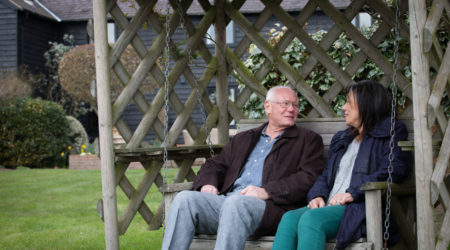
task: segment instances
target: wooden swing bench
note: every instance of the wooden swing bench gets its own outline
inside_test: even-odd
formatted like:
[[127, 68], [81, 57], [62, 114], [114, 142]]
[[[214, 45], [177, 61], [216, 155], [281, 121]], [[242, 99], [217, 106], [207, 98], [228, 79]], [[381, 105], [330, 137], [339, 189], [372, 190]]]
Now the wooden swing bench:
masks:
[[[396, 220], [400, 230], [403, 240], [400, 245], [395, 246], [401, 249], [416, 249], [415, 222], [415, 187], [414, 182], [410, 181], [399, 184], [392, 184], [391, 212]], [[384, 223], [382, 220], [382, 198], [387, 189], [387, 182], [373, 182], [364, 184], [360, 189], [365, 191], [366, 209], [367, 238], [363, 238], [349, 245], [346, 249], [380, 249], [383, 245], [383, 237], [382, 230]], [[328, 149], [333, 135], [339, 131], [346, 128], [344, 119], [340, 118], [309, 118], [307, 119], [299, 119], [296, 124], [301, 127], [314, 131], [322, 136], [325, 149], [325, 157], [327, 158]], [[179, 191], [192, 189], [192, 182], [186, 182], [184, 183], [176, 183], [160, 186], [159, 191], [164, 193], [165, 211], [168, 212], [173, 199]], [[215, 244], [215, 235], [196, 235], [193, 240], [190, 249], [213, 249]], [[272, 236], [267, 236], [256, 239], [247, 239], [245, 249], [271, 249], [274, 237]], [[257, 127], [264, 123], [267, 120], [242, 119], [237, 125], [238, 132], [240, 132]], [[409, 139], [413, 138], [413, 119], [400, 119], [406, 124], [409, 134]], [[405, 150], [412, 150], [413, 143], [408, 141], [398, 143]], [[331, 240], [326, 243], [326, 249], [334, 249], [335, 242]]]

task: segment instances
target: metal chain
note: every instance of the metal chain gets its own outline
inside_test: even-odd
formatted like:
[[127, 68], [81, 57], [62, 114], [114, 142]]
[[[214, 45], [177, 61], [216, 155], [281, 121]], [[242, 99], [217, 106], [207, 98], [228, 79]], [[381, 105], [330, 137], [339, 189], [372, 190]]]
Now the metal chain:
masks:
[[394, 59], [393, 68], [392, 93], [392, 104], [391, 117], [390, 140], [389, 144], [390, 150], [388, 158], [389, 160], [388, 172], [387, 187], [386, 202], [385, 215], [386, 215], [384, 223], [385, 230], [383, 235], [384, 243], [383, 249], [387, 249], [387, 242], [389, 238], [389, 231], [390, 223], [389, 219], [391, 211], [391, 191], [393, 167], [394, 153], [393, 153], [395, 146], [395, 126], [396, 122], [395, 117], [396, 117], [397, 87], [397, 72], [399, 68], [399, 59], [398, 61], [399, 53], [398, 54], [399, 46], [399, 42], [400, 38], [399, 34], [400, 18], [400, 11], [399, 4], [400, 0], [395, 0], [395, 15], [394, 38]]
[[[207, 117], [206, 113], [205, 108], [202, 102], [202, 96], [199, 89], [199, 83], [193, 71], [194, 85], [194, 87], [196, 91], [197, 100], [199, 104], [203, 122], [204, 121], [207, 138], [207, 143], [209, 147], [210, 152], [210, 156], [213, 157], [214, 156], [214, 152], [211, 140], [211, 136], [208, 125], [207, 124]], [[188, 60], [188, 65], [190, 65], [192, 61], [193, 63], [194, 61], [194, 57], [193, 59], [191, 48], [189, 45], [189, 37], [187, 29], [185, 29], [185, 23], [183, 11], [181, 5], [181, 1], [183, 0], [177, 0], [177, 6], [178, 12], [180, 16], [180, 25], [181, 29], [183, 29], [185, 34], [186, 48], [186, 56]]]
[[[169, 45], [170, 39], [170, 30], [169, 7], [167, 7], [165, 21], [165, 29], [166, 33], [165, 42], [165, 48], [163, 54], [163, 69], [165, 79], [164, 82], [164, 95], [165, 93], [164, 101], [165, 99], [164, 108], [164, 129], [163, 152], [163, 185], [167, 184], [167, 175], [168, 169], [167, 165], [168, 159], [167, 143], [168, 135], [168, 120], [169, 106], [168, 102], [169, 84], [169, 71], [170, 53], [169, 55], [170, 49]], [[162, 223], [165, 229], [165, 214], [169, 211], [165, 211], [162, 215]], [[165, 199], [164, 201], [165, 192], [162, 193], [163, 197], [162, 204], [165, 208]]]
[[164, 105], [164, 133], [163, 150], [164, 148], [163, 157], [163, 166], [164, 172], [163, 181], [166, 185], [167, 171], [167, 166], [168, 154], [167, 150], [168, 130], [168, 120], [169, 106], [168, 102], [169, 84], [169, 75], [170, 49], [169, 45], [170, 41], [170, 30], [169, 7], [167, 7], [165, 21], [166, 23], [165, 28], [166, 34], [165, 41], [166, 45], [165, 46], [163, 58], [164, 62], [164, 75], [165, 79], [164, 84], [164, 88], [165, 92], [164, 97], [165, 102]]

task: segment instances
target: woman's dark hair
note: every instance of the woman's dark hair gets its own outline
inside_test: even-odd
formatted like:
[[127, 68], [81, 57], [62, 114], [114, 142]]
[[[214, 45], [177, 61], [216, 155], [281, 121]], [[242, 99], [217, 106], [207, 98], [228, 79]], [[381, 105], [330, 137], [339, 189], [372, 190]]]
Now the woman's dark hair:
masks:
[[369, 80], [363, 80], [351, 85], [347, 87], [347, 95], [352, 92], [357, 103], [359, 112], [359, 116], [361, 119], [361, 125], [363, 129], [362, 134], [364, 134], [370, 131], [374, 128], [375, 124], [385, 118], [391, 115], [391, 93], [384, 87], [379, 83], [375, 81]]

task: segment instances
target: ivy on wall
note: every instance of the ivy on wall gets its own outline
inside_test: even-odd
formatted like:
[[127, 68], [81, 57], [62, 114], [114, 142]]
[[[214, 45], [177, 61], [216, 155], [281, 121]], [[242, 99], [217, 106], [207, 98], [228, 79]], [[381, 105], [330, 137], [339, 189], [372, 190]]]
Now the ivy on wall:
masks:
[[[327, 54], [344, 70], [356, 55], [360, 52], [360, 48], [350, 39], [343, 32], [328, 50]], [[319, 62], [304, 80], [321, 96], [327, 92], [332, 85], [336, 82], [336, 78], [324, 67]], [[295, 37], [289, 46], [283, 51], [282, 56], [295, 70], [299, 70], [307, 61], [311, 54], [303, 44]], [[352, 77], [355, 82], [368, 79], [378, 81], [384, 76], [384, 72], [372, 61], [369, 58], [355, 73]], [[264, 112], [263, 101], [256, 94], [252, 94], [247, 103], [243, 106], [242, 110], [249, 118], [256, 119], [264, 116]], [[245, 63], [252, 73], [256, 73], [261, 67], [266, 59], [265, 55], [258, 49], [256, 45], [252, 44], [249, 50], [249, 56]], [[278, 69], [271, 65], [271, 69], [261, 82], [266, 89], [279, 85], [288, 85], [288, 80]], [[392, 34], [377, 46], [379, 50], [392, 64], [394, 60], [394, 40]], [[269, 43], [274, 46], [281, 38], [287, 29], [277, 24], [275, 28], [271, 29], [267, 34]], [[341, 93], [335, 97], [329, 105], [340, 116], [344, 116], [340, 108], [345, 104], [346, 96], [345, 91], [341, 91]], [[311, 111], [312, 107], [302, 95], [298, 92], [299, 102], [299, 116], [304, 117]], [[398, 107], [400, 111], [405, 108], [409, 101], [403, 92], [398, 91], [397, 97]], [[368, 40], [374, 33], [378, 27], [377, 23], [369, 27], [362, 27], [361, 32]], [[326, 36], [327, 32], [323, 30], [310, 34], [311, 38], [318, 43]], [[400, 57], [404, 54], [408, 52], [409, 44], [404, 39], [400, 40], [399, 51]], [[401, 70], [405, 77], [411, 80], [411, 74], [410, 65], [406, 64]], [[245, 83], [237, 77], [240, 88], [244, 87]], [[448, 40], [448, 34], [441, 39]], [[448, 98], [444, 98], [443, 102], [448, 102]], [[399, 58], [400, 61], [406, 58]]]

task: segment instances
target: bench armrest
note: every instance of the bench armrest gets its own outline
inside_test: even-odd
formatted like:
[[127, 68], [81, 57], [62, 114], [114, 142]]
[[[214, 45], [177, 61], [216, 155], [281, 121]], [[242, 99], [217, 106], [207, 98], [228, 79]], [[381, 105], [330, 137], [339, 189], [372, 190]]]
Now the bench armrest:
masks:
[[[388, 187], [387, 182], [369, 182], [362, 185], [360, 189], [365, 191], [366, 213], [367, 235], [367, 239], [374, 244], [374, 249], [378, 249], [382, 248], [383, 239], [382, 228], [383, 224], [382, 223], [382, 193], [385, 193]], [[403, 195], [415, 195], [415, 186], [414, 182], [403, 182], [401, 183], [392, 183], [391, 187], [392, 195], [396, 196]]]
[[185, 190], [191, 190], [193, 186], [193, 182], [185, 182], [183, 183], [179, 183], [165, 184], [160, 187], [159, 188], [158, 190], [162, 193], [170, 193], [179, 192]]
[[[395, 195], [414, 195], [415, 193], [415, 183], [410, 181], [405, 181], [407, 182], [397, 183], [392, 183], [391, 188], [392, 194]], [[361, 186], [360, 190], [367, 191], [373, 191], [377, 190], [386, 191], [387, 189], [387, 182], [367, 182]]]
[[158, 190], [164, 195], [163, 199], [164, 205], [164, 211], [165, 215], [164, 216], [164, 223], [167, 223], [166, 222], [171, 204], [177, 193], [184, 190], [191, 190], [193, 186], [193, 182], [187, 182], [183, 183], [179, 183], [167, 184], [161, 186]]

